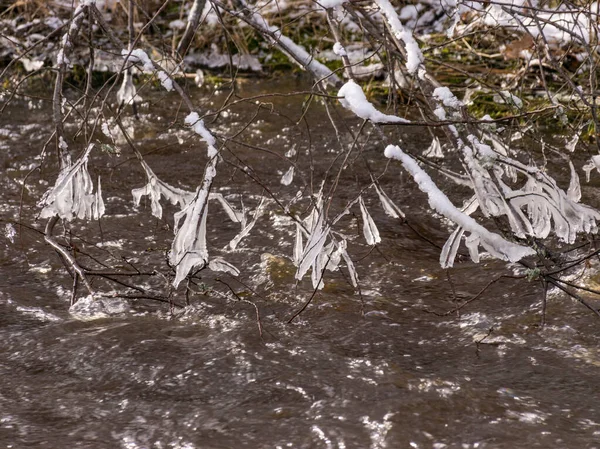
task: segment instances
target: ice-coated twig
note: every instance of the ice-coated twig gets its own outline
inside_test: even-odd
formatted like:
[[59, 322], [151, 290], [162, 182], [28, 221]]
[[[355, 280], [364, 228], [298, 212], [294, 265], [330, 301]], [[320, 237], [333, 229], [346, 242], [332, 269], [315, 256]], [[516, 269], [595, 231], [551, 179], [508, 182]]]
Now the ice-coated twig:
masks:
[[[57, 139], [64, 139], [62, 104], [63, 100], [63, 86], [65, 71], [69, 63], [69, 59], [70, 54], [73, 49], [73, 42], [79, 31], [84, 18], [87, 14], [89, 5], [85, 2], [81, 2], [76, 8], [71, 19], [71, 23], [68, 29], [62, 37], [61, 47], [57, 55], [56, 66], [56, 78], [54, 88], [52, 104], [53, 110], [52, 117], [56, 132]], [[62, 169], [67, 163], [68, 155], [59, 144], [58, 148], [59, 160]]]

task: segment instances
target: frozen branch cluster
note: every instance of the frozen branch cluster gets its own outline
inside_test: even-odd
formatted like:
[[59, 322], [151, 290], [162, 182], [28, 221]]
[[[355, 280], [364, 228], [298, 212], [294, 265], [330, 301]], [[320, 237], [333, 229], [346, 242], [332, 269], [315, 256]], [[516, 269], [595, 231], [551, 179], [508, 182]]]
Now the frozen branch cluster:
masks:
[[[113, 142], [128, 143], [145, 173], [145, 184], [131, 191], [136, 208], [145, 202], [154, 217], [165, 220], [166, 210], [172, 210], [174, 232], [166, 260], [175, 273], [168, 282], [177, 289], [185, 279], [192, 285], [197, 272], [206, 269], [238, 275], [240, 271], [209, 246], [211, 225], [209, 209], [217, 203], [240, 229], [223, 250], [235, 252], [263, 216], [278, 206], [292, 223], [290, 257], [295, 267], [295, 281], [310, 277], [314, 290], [323, 289], [325, 272], [345, 269], [351, 286], [358, 289], [360, 280], [349, 250], [354, 243], [374, 248], [383, 241], [370, 201], [378, 199], [384, 214], [404, 225], [411, 226], [407, 217], [381, 185], [393, 169], [403, 169], [427, 197], [428, 213], [439, 214], [453, 225], [440, 254], [441, 267], [451, 268], [463, 244], [474, 262], [479, 262], [483, 253], [511, 263], [535, 256], [543, 260], [544, 240], [553, 239], [560, 244], [573, 245], [580, 234], [596, 233], [600, 212], [581, 203], [581, 189], [576, 167], [569, 157], [584, 140], [583, 129], [600, 129], [594, 97], [598, 83], [591, 75], [586, 91], [576, 84], [583, 77], [566, 75], [552, 53], [566, 42], [575, 42], [586, 51], [575, 59], [592, 67], [597, 56], [596, 5], [580, 16], [581, 8], [571, 5], [555, 10], [539, 10], [523, 1], [478, 4], [446, 0], [398, 6], [387, 0], [364, 2], [325, 0], [300, 6], [310, 17], [322, 18], [325, 29], [318, 45], [303, 43], [276, 14], [281, 5], [243, 0], [187, 2], [187, 22], [178, 19], [168, 27], [174, 35], [170, 55], [155, 56], [159, 47], [135, 34], [134, 3], [129, 3], [129, 41], [112, 29], [93, 0], [82, 1], [74, 8], [70, 22], [64, 22], [56, 40], [55, 61], [56, 84], [53, 99], [54, 138], [60, 166], [59, 178], [40, 200], [41, 217], [49, 219], [45, 237], [93, 292], [85, 271], [51, 233], [58, 219], [98, 220], [105, 213], [100, 177], [95, 187], [87, 167], [99, 129]], [[313, 158], [326, 156], [314, 151], [276, 154], [286, 165], [277, 167], [276, 189], [260, 178], [237, 152], [238, 139], [252, 123], [237, 134], [226, 126], [212, 129], [207, 117], [222, 121], [228, 108], [248, 100], [235, 81], [221, 110], [199, 112], [197, 98], [192, 99], [182, 80], [188, 61], [194, 60], [194, 35], [207, 21], [222, 27], [241, 26], [259, 36], [261, 57], [275, 48], [313, 77], [299, 123], [309, 123], [312, 104], [323, 106], [339, 144], [325, 175]], [[570, 125], [577, 135], [565, 137], [564, 160], [568, 162], [571, 182], [566, 190], [549, 175], [544, 164], [520, 155], [490, 117], [478, 121], [470, 110], [471, 88], [459, 100], [454, 87], [443, 85], [435, 77], [437, 43], [422, 51], [420, 45], [429, 38], [414, 34], [423, 30], [449, 37], [441, 46], [468, 41], [455, 36], [495, 25], [526, 33], [536, 47], [540, 78], [549, 68], [562, 79], [577, 102], [591, 110], [589, 121]], [[196, 159], [198, 178], [177, 187], [160, 179], [129, 137], [132, 121], [125, 106], [132, 105], [135, 118], [141, 100], [133, 80], [138, 74], [150, 75], [166, 92], [179, 97], [188, 111], [169, 122], [191, 131], [207, 152]], [[215, 188], [222, 161], [260, 184], [263, 193], [249, 214], [242, 204], [234, 206]], [[66, 71], [77, 56], [78, 35], [84, 31], [93, 39], [100, 32], [111, 42], [99, 41], [85, 50], [89, 60], [85, 93], [74, 101], [62, 92]], [[475, 85], [512, 113], [512, 123], [529, 120], [531, 103], [525, 93], [515, 89], [511, 79], [489, 91], [474, 74], [467, 84]], [[99, 50], [115, 54], [121, 72], [97, 92], [92, 82], [95, 56]], [[341, 207], [337, 193], [345, 169], [356, 170], [362, 160], [370, 178], [356, 176], [357, 189]], [[364, 75], [377, 77], [388, 91], [388, 103], [382, 107], [369, 100]], [[406, 144], [404, 129], [428, 124], [430, 138], [420, 151]], [[302, 186], [290, 204], [297, 202], [307, 207], [303, 212], [291, 211], [284, 198], [296, 183]], [[77, 142], [86, 139], [84, 153], [75, 159], [66, 142]], [[545, 86], [549, 104], [566, 124], [569, 119]], [[460, 185], [460, 194], [454, 195], [432, 172]], [[213, 46], [232, 65], [251, 51], [228, 54]], [[26, 70], [44, 68], [35, 59], [25, 59], [29, 49], [21, 55]], [[600, 156], [595, 155], [583, 169], [589, 175], [595, 169], [600, 170]], [[375, 163], [363, 149], [367, 141], [378, 146]], [[251, 100], [259, 106], [255, 121], [264, 110], [261, 95]], [[80, 128], [69, 137], [71, 122], [80, 120]], [[412, 102], [405, 108], [398, 107], [401, 97]], [[343, 229], [358, 223], [356, 235]], [[352, 214], [357, 219], [350, 225], [342, 218]], [[158, 14], [140, 28], [144, 34]], [[467, 198], [462, 207], [454, 206], [463, 194]], [[111, 107], [117, 85], [118, 108]], [[310, 178], [304, 170], [310, 157]], [[214, 129], [224, 129], [222, 136], [214, 133]], [[295, 15], [299, 25], [305, 15]]]
[[347, 239], [342, 235], [333, 231], [332, 228], [342, 216], [349, 212], [349, 207], [331, 222], [327, 223], [323, 206], [322, 192], [320, 192], [311, 213], [302, 221], [298, 220], [296, 224], [296, 235], [292, 259], [297, 268], [295, 279], [302, 280], [310, 268], [313, 288], [322, 289], [324, 285], [323, 278], [325, 270], [332, 271], [338, 270], [340, 262], [344, 260], [350, 277], [350, 281], [355, 288], [358, 284], [358, 277], [353, 263], [347, 252]]
[[48, 218], [57, 216], [64, 220], [71, 221], [75, 218], [90, 220], [97, 220], [103, 216], [105, 211], [101, 188], [100, 177], [98, 179], [96, 192], [94, 192], [93, 183], [88, 170], [88, 157], [94, 145], [90, 144], [80, 158], [73, 165], [69, 162], [61, 171], [54, 186], [45, 193], [38, 206], [42, 207], [41, 218]]

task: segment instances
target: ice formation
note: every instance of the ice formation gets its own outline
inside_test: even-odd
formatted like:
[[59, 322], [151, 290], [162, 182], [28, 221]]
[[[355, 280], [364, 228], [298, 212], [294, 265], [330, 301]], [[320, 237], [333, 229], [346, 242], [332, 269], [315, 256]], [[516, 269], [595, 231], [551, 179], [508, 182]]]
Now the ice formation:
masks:
[[99, 177], [96, 192], [94, 193], [93, 183], [87, 167], [89, 154], [95, 145], [90, 144], [80, 158], [72, 165], [67, 158], [67, 164], [61, 171], [54, 186], [45, 193], [38, 205], [43, 208], [40, 214], [41, 218], [49, 218], [53, 216], [57, 216], [70, 222], [75, 218], [91, 220], [96, 220], [103, 216], [105, 210]]

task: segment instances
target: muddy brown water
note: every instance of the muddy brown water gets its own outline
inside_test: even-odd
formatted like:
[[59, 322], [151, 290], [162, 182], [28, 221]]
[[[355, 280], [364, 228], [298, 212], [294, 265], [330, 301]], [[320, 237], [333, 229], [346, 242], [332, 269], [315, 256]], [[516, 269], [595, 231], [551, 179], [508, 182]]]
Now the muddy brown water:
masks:
[[[299, 318], [290, 325], [287, 320], [313, 292], [308, 281], [295, 285], [290, 261], [293, 227], [273, 204], [237, 251], [222, 250], [238, 229], [215, 204], [209, 223], [209, 243], [214, 252], [242, 269], [241, 280], [259, 296], [225, 275], [221, 278], [259, 306], [264, 335], [260, 338], [253, 305], [215, 294], [192, 296], [192, 306], [170, 315], [168, 306], [150, 301], [118, 305], [104, 319], [87, 310], [69, 314], [70, 281], [56, 256], [33, 230], [23, 229], [12, 243], [7, 236], [0, 241], [0, 446], [8, 448], [374, 448], [600, 448], [598, 321], [587, 310], [556, 294], [549, 297], [547, 327], [539, 329], [541, 298], [539, 285], [505, 278], [457, 315], [438, 316], [454, 307], [451, 284], [438, 263], [439, 251], [406, 227], [384, 215], [373, 194], [366, 200], [384, 240], [377, 251], [371, 251], [358, 236], [350, 246], [361, 280], [361, 296], [348, 285], [341, 273], [328, 274], [326, 287]], [[339, 150], [322, 105], [311, 105], [306, 122], [295, 123], [305, 96], [272, 98], [238, 140], [267, 148], [271, 153], [233, 145], [237, 165], [254, 167], [254, 174], [286, 202], [311, 181], [309, 158], [314, 157], [313, 185], [317, 185]], [[91, 159], [92, 173], [102, 175], [107, 214], [100, 225], [73, 222], [71, 233], [103, 245], [95, 251], [115, 266], [122, 255], [138, 267], [167, 271], [163, 255], [172, 236], [172, 208], [165, 205], [165, 219], [151, 218], [147, 202], [135, 209], [129, 191], [145, 184], [143, 174], [124, 146], [121, 156], [99, 153]], [[1, 174], [0, 204], [3, 220], [21, 220], [39, 231], [44, 227], [35, 204], [54, 176], [51, 166], [27, 176], [51, 128], [47, 104], [17, 100], [0, 116]], [[149, 92], [150, 106], [142, 106], [135, 139], [160, 178], [177, 186], [192, 189], [202, 173], [204, 151], [182, 127], [166, 131], [178, 100]], [[425, 200], [398, 166], [391, 166], [381, 180], [385, 190], [404, 208], [417, 229], [441, 246], [450, 231], [424, 211]], [[463, 300], [477, 293], [490, 279], [517, 269], [488, 259], [477, 265], [462, 261], [450, 273], [457, 296]], [[373, 136], [361, 146], [362, 156], [343, 173], [337, 196], [345, 201], [368, 182], [363, 160], [379, 173], [385, 166], [382, 143]], [[216, 189], [253, 210], [264, 190], [233, 166], [222, 163]], [[257, 105], [240, 103], [209, 125], [229, 137], [245, 128]], [[298, 81], [265, 82], [253, 80], [240, 86], [243, 97], [306, 87]], [[289, 166], [283, 155], [293, 147], [297, 152], [299, 172], [290, 188], [278, 182]], [[216, 108], [226, 96], [206, 89], [192, 92], [202, 109]], [[415, 149], [428, 144], [430, 136], [422, 130], [405, 130], [404, 142]], [[357, 211], [343, 224], [344, 232], [358, 234]], [[160, 291], [162, 280], [143, 278], [136, 281], [151, 291]], [[224, 289], [207, 273], [207, 286]]]

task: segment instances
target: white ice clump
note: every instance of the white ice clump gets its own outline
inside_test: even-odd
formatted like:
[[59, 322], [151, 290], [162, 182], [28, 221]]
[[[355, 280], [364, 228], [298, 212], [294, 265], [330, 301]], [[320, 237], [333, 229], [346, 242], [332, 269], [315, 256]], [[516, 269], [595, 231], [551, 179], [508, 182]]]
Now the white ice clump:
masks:
[[88, 296], [81, 298], [73, 305], [69, 308], [69, 312], [73, 318], [83, 321], [89, 321], [107, 318], [124, 314], [130, 311], [129, 305], [125, 300], [114, 298], [95, 298], [89, 294]]
[[68, 159], [66, 165], [59, 174], [55, 185], [46, 192], [37, 206], [43, 207], [40, 218], [48, 218], [56, 216], [71, 222], [76, 217], [81, 219], [96, 220], [104, 215], [105, 210], [99, 177], [96, 193], [94, 193], [93, 183], [87, 168], [88, 157], [94, 145], [90, 144], [80, 158], [72, 165]]
[[318, 4], [324, 8], [327, 9], [339, 6], [345, 3], [350, 0], [318, 0]]
[[433, 92], [433, 96], [438, 100], [445, 106], [454, 109], [460, 109], [464, 104], [452, 93], [448, 87], [437, 87]]
[[570, 153], [574, 152], [578, 142], [579, 142], [579, 133], [575, 133], [575, 134], [572, 138], [572, 139], [567, 141], [565, 147]]
[[11, 223], [7, 223], [5, 226], [4, 233], [5, 238], [10, 241], [10, 243], [14, 244], [16, 235], [17, 235], [16, 231], [14, 227]]
[[137, 63], [141, 63], [145, 72], [154, 72], [154, 65], [148, 55], [143, 50], [139, 49], [134, 49], [130, 51], [126, 49], [121, 50], [121, 54], [125, 59], [125, 60], [135, 64]]
[[347, 83], [342, 86], [338, 93], [338, 97], [344, 97], [339, 100], [343, 107], [351, 111], [360, 118], [371, 121], [375, 123], [409, 123], [409, 121], [403, 118], [398, 117], [394, 115], [387, 115], [377, 110], [367, 99], [362, 89], [357, 83], [350, 79]]
[[165, 72], [163, 71], [159, 71], [158, 70], [157, 75], [163, 87], [168, 91], [173, 91], [173, 81], [169, 75]]
[[504, 98], [506, 103], [513, 105], [519, 109], [522, 109], [523, 105], [523, 101], [520, 98], [513, 94], [508, 91], [502, 91], [501, 93]]
[[25, 57], [21, 57], [20, 60], [23, 65], [24, 69], [28, 72], [32, 72], [33, 71], [38, 70], [43, 67], [45, 61], [41, 60], [32, 60]]
[[60, 136], [59, 139], [59, 143], [58, 145], [61, 150], [68, 150], [68, 146], [65, 140], [64, 140], [63, 136]]
[[341, 56], [347, 56], [346, 50], [344, 48], [340, 42], [335, 42], [334, 46], [333, 47], [333, 51], [336, 55]]
[[[143, 50], [139, 49], [128, 50], [123, 49], [121, 53], [126, 61], [136, 64], [141, 64], [145, 73], [155, 73], [164, 88], [169, 92], [173, 91], [174, 87], [173, 80], [169, 74], [162, 70], [158, 70], [148, 55]], [[132, 82], [129, 70], [127, 70], [120, 91], [119, 89], [118, 98], [120, 104], [123, 100], [128, 104], [135, 96], [135, 89]]]
[[[514, 262], [518, 261], [524, 257], [535, 254], [535, 250], [508, 241], [498, 235], [487, 230], [472, 218], [455, 207], [443, 192], [441, 192], [426, 172], [422, 170], [412, 158], [406, 154], [397, 146], [389, 145], [385, 150], [385, 156], [389, 158], [399, 160], [407, 171], [411, 174], [421, 190], [428, 195], [430, 207], [479, 239], [479, 244], [493, 256], [499, 259]], [[452, 266], [451, 260], [448, 266]]]
[[182, 20], [177, 19], [170, 22], [169, 23], [169, 28], [176, 30], [181, 30], [185, 28], [187, 23]]
[[522, 2], [502, 2], [488, 6], [482, 13], [484, 24], [491, 27], [505, 27], [522, 30], [528, 34], [535, 40], [538, 36], [542, 35], [549, 46], [563, 45], [573, 40], [586, 45], [590, 42], [591, 26], [588, 15], [582, 13], [582, 9], [575, 7], [571, 9], [565, 5], [561, 6], [562, 11], [553, 11], [535, 12], [534, 17], [529, 9], [521, 9]]
[[[324, 270], [335, 271], [339, 269], [339, 264], [343, 258], [346, 264], [350, 277], [351, 284], [356, 288], [358, 284], [358, 277], [353, 263], [347, 252], [347, 243], [342, 235], [338, 241], [331, 227], [343, 216], [349, 212], [349, 208], [358, 200], [353, 202], [329, 224], [325, 222], [322, 195], [320, 191], [315, 205], [308, 217], [301, 222], [297, 222], [295, 243], [292, 260], [297, 268], [295, 278], [300, 281], [311, 268], [311, 280], [314, 289], [321, 289], [325, 286], [322, 280]], [[305, 245], [303, 240], [305, 235], [308, 238]]]

